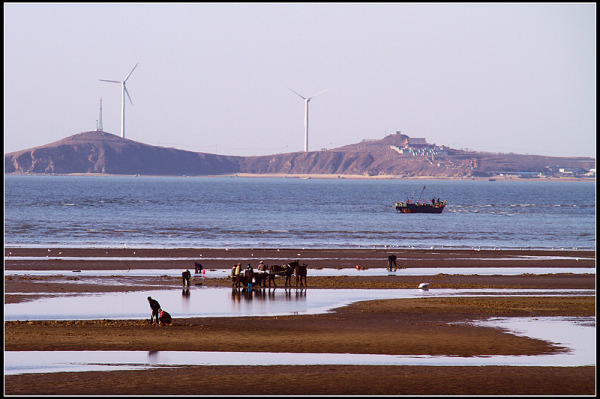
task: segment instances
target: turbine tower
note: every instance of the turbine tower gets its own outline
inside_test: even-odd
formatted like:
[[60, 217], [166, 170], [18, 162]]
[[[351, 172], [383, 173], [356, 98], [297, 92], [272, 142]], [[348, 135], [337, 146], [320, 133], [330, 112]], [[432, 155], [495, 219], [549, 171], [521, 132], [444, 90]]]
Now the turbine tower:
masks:
[[108, 80], [100, 79], [100, 81], [108, 82], [113, 83], [117, 83], [122, 85], [122, 102], [121, 123], [121, 137], [125, 139], [125, 94], [129, 99], [130, 103], [133, 105], [132, 101], [128, 92], [126, 88], [126, 82], [129, 78], [139, 63], [136, 64], [127, 76], [123, 81]]
[[304, 122], [305, 128], [305, 142], [304, 151], [308, 153], [308, 110], [309, 106], [308, 105], [311, 99], [323, 93], [329, 89], [327, 89], [322, 91], [310, 97], [305, 97], [290, 88], [289, 87], [290, 90], [299, 96], [304, 100], [305, 104], [305, 124]]

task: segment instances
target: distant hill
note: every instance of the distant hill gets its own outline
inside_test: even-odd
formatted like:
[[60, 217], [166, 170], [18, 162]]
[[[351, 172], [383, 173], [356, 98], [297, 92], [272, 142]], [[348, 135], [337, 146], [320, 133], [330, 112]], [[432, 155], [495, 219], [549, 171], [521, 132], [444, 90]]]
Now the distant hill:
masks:
[[91, 131], [74, 135], [53, 143], [31, 149], [5, 154], [5, 173], [31, 173], [54, 174], [91, 173], [133, 175], [137, 174], [152, 175], [202, 175], [235, 173], [239, 171], [240, 158], [193, 152], [169, 148], [153, 146], [122, 138], [112, 134], [100, 131]]
[[[388, 175], [407, 177], [418, 177], [422, 176], [448, 178], [475, 176], [488, 176], [499, 173], [523, 172], [546, 173], [557, 168], [595, 168], [595, 158], [574, 157], [570, 158], [512, 154], [495, 154], [471, 152], [424, 144], [424, 139], [412, 139], [400, 133], [390, 135], [380, 140], [370, 140], [329, 150], [246, 157], [221, 155], [193, 152], [144, 144], [101, 131], [91, 131], [77, 134], [47, 145], [5, 154], [5, 174], [80, 174], [87, 173], [133, 175], [158, 175], [191, 176], [245, 173], [264, 174], [321, 174], [373, 176]], [[416, 142], [413, 146], [411, 140]]]

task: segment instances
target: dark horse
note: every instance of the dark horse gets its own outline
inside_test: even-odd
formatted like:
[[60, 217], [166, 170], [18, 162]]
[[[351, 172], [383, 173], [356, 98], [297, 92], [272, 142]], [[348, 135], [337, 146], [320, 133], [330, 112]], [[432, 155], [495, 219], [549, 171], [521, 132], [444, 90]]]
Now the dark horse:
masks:
[[296, 277], [296, 287], [298, 286], [298, 282], [300, 281], [300, 285], [306, 287], [307, 268], [307, 264], [300, 264], [298, 260], [293, 262], [289, 264], [294, 267], [294, 269]]
[[257, 271], [255, 272], [254, 273], [254, 284], [258, 287], [266, 287], [266, 283], [269, 276], [269, 272], [267, 271]]
[[268, 279], [268, 284], [271, 288], [271, 281], [276, 288], [277, 286], [275, 280], [275, 276], [286, 276], [285, 285], [287, 288], [288, 284], [291, 286], [291, 277], [295, 269], [289, 264], [287, 265], [271, 265], [269, 270]]

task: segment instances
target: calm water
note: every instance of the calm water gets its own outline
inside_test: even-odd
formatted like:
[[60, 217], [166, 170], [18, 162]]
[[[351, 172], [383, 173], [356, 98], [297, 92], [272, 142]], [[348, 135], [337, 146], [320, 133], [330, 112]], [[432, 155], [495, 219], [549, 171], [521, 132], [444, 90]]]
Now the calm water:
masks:
[[283, 288], [256, 290], [236, 289], [220, 287], [195, 287], [191, 289], [175, 288], [166, 290], [162, 287], [158, 287], [154, 290], [119, 292], [93, 293], [86, 294], [76, 293], [67, 295], [63, 293], [29, 301], [16, 303], [5, 303], [4, 308], [4, 320], [50, 320], [149, 319], [151, 312], [146, 298], [150, 296], [159, 301], [161, 307], [169, 312], [173, 318], [212, 317], [243, 317], [325, 313], [342, 306], [361, 301], [387, 299], [489, 296], [493, 297], [516, 296], [593, 296], [596, 291], [589, 289], [449, 289], [438, 288], [429, 290], [413, 289], [307, 289]]
[[[517, 181], [513, 182], [360, 180], [342, 179], [197, 178], [139, 177], [5, 176], [5, 245], [20, 246], [201, 247], [314, 247], [367, 247], [428, 248], [432, 246], [454, 248], [564, 248], [595, 249], [595, 182], [561, 182]], [[449, 202], [441, 215], [396, 213], [392, 203], [420, 194], [423, 184], [427, 186], [423, 196], [426, 201], [436, 196]]]
[[471, 323], [477, 325], [502, 328], [514, 334], [550, 341], [569, 350], [549, 355], [518, 356], [510, 355], [471, 356], [389, 355], [334, 353], [288, 353], [254, 352], [138, 351], [5, 351], [5, 375], [12, 375], [30, 373], [71, 372], [145, 369], [155, 367], [169, 367], [187, 365], [306, 365], [324, 364], [384, 365], [392, 366], [407, 365], [430, 366], [572, 366], [596, 366], [595, 337], [595, 317], [574, 318], [558, 317], [512, 318], [499, 318]]

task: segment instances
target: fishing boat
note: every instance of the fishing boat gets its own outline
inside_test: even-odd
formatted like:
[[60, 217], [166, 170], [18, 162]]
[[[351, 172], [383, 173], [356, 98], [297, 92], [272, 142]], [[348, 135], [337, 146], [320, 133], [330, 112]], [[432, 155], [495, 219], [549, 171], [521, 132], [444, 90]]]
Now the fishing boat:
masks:
[[424, 186], [418, 201], [413, 201], [409, 200], [402, 202], [395, 202], [394, 205], [397, 211], [399, 211], [402, 213], [442, 213], [447, 203], [446, 199], [443, 201], [432, 199], [431, 202], [427, 202], [423, 201], [421, 197], [424, 190], [425, 190], [425, 186]]
[[408, 201], [404, 202], [395, 202], [395, 209], [403, 213], [442, 213], [443, 210], [446, 204], [446, 201], [431, 203], [417, 202], [413, 202]]

